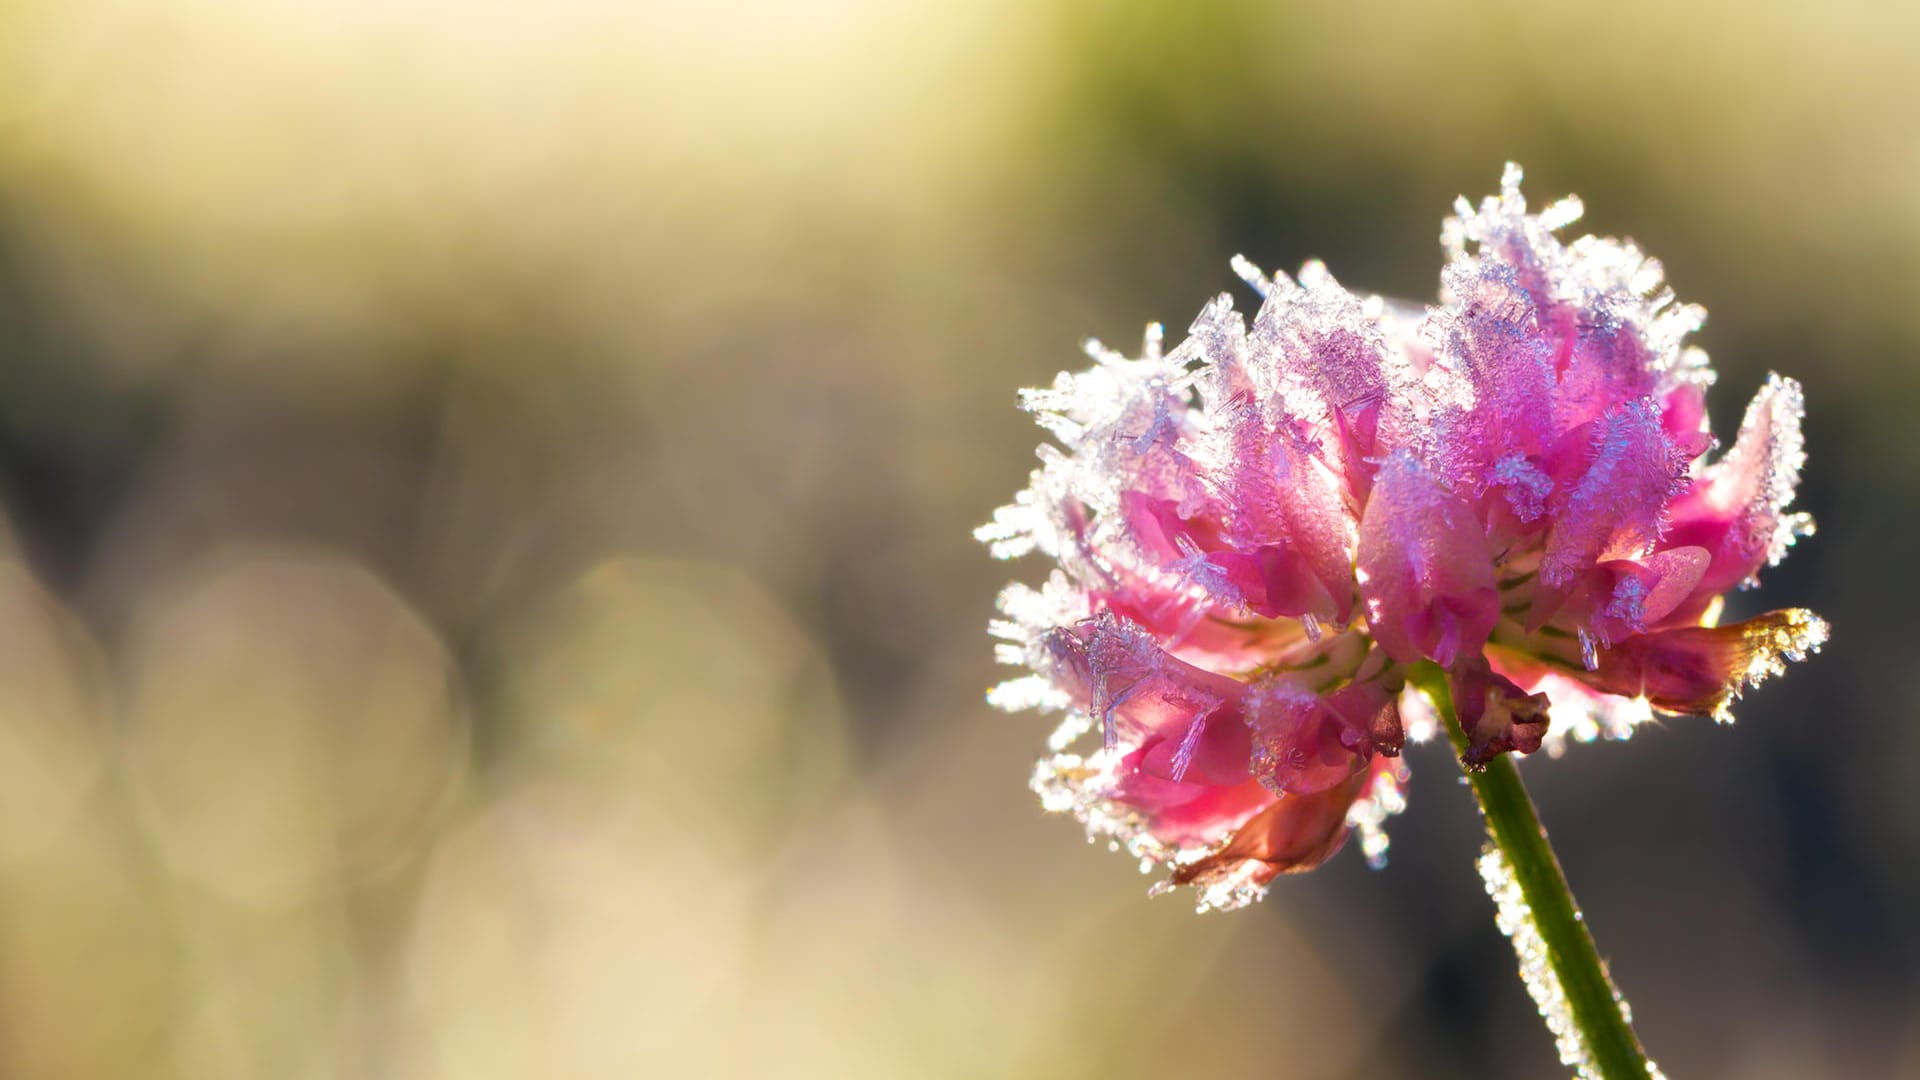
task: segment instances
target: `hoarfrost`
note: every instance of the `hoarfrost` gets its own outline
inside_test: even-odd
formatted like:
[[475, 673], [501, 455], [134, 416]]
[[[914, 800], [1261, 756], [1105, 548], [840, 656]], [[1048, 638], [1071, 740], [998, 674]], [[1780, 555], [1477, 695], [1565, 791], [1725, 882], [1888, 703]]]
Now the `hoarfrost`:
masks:
[[[1489, 841], [1484, 847], [1477, 864], [1488, 894], [1496, 904], [1496, 925], [1510, 940], [1518, 958], [1519, 973], [1549, 1030], [1554, 1035], [1562, 1064], [1573, 1067], [1582, 1080], [1598, 1080], [1601, 1074], [1594, 1067], [1589, 1050], [1575, 1022], [1572, 1008], [1551, 962], [1551, 954], [1525, 898], [1520, 883], [1499, 848]], [[1649, 1062], [1648, 1073], [1650, 1080], [1666, 1080], [1661, 1072]], [[1623, 1014], [1630, 1016], [1628, 1004], [1615, 992], [1615, 999]]]

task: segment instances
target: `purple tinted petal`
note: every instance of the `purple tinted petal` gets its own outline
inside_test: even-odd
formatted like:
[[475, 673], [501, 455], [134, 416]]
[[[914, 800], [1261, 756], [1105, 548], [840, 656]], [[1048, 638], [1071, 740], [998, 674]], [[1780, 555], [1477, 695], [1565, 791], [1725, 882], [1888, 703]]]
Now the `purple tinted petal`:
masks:
[[1686, 461], [1662, 427], [1660, 417], [1649, 398], [1622, 404], [1594, 427], [1589, 458], [1585, 470], [1558, 499], [1541, 566], [1541, 579], [1549, 585], [1566, 585], [1600, 559], [1630, 557], [1648, 553], [1665, 532], [1667, 501], [1686, 488]]
[[1477, 650], [1499, 617], [1499, 602], [1486, 538], [1469, 505], [1449, 491], [1432, 472], [1404, 450], [1382, 463], [1360, 526], [1356, 566], [1371, 632], [1393, 659], [1408, 663], [1424, 657], [1446, 664], [1461, 652]]

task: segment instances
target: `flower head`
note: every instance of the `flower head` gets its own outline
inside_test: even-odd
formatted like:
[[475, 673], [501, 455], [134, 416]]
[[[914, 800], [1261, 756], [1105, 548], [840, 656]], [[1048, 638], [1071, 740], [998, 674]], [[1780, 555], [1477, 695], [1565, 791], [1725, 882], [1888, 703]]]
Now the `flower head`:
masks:
[[1379, 823], [1400, 807], [1402, 740], [1432, 725], [1425, 700], [1406, 687], [1409, 667], [1429, 661], [1445, 670], [1472, 769], [1505, 752], [1559, 751], [1566, 738], [1623, 737], [1655, 711], [1727, 718], [1740, 691], [1825, 641], [1826, 623], [1797, 609], [1719, 627], [1720, 597], [1779, 559], [1812, 522], [1788, 510], [1802, 463], [1800, 386], [1772, 375], [1749, 408], [1733, 447], [1710, 462], [1706, 355], [1683, 342], [1705, 313], [1675, 302], [1657, 263], [1626, 241], [1555, 236], [1581, 212], [1572, 198], [1530, 215], [1510, 165], [1498, 195], [1445, 221], [1441, 302], [1421, 313], [1343, 289], [1319, 263], [1271, 279], [1241, 259], [1234, 266], [1262, 299], [1250, 325], [1225, 293], [1206, 305], [1179, 346], [1165, 352], [1155, 325], [1136, 359], [1089, 342], [1093, 366], [1021, 397], [1051, 436], [1028, 488], [976, 533], [1000, 558], [1039, 552], [1058, 564], [1042, 587], [1013, 584], [1000, 597], [1001, 659], [1030, 669], [989, 695], [999, 706], [1066, 711], [1033, 783], [1045, 803], [1200, 893], [1203, 908], [1255, 899], [1275, 875], [1318, 866], [1358, 827], [1371, 859], [1385, 852]]

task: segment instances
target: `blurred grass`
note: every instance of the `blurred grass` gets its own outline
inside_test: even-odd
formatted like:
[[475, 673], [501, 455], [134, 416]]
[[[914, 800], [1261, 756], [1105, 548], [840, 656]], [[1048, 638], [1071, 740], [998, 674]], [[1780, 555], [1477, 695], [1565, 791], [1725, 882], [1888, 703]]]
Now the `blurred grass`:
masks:
[[1544, 812], [1652, 1049], [1674, 1077], [1898, 1076], [1920, 1067], [1915, 988], [1920, 796], [1905, 774], [1920, 741], [1902, 665], [1920, 644], [1906, 540], [1920, 523], [1915, 294], [1920, 288], [1920, 15], [1884, 5], [1191, 5], [778, 3], [267, 3], [8, 0], [0, 9], [0, 490], [16, 542], [0, 574], [0, 1076], [1535, 1076], [1551, 1061], [1470, 868], [1476, 824], [1441, 755], [1424, 756], [1384, 874], [1344, 858], [1237, 917], [1199, 919], [1036, 808], [1022, 783], [1044, 725], [986, 711], [988, 601], [1003, 576], [966, 533], [1021, 482], [1037, 438], [1011, 394], [1073, 364], [1082, 334], [1128, 343], [1151, 318], [1177, 328], [1223, 287], [1234, 251], [1273, 267], [1321, 256], [1346, 284], [1416, 299], [1434, 289], [1439, 217], [1519, 159], [1538, 198], [1579, 191], [1596, 230], [1630, 233], [1664, 260], [1680, 295], [1709, 307], [1721, 435], [1769, 367], [1807, 383], [1811, 460], [1802, 500], [1823, 525], [1745, 606], [1807, 603], [1837, 626], [1829, 652], [1751, 699], [1732, 732], [1688, 723], [1535, 767]]

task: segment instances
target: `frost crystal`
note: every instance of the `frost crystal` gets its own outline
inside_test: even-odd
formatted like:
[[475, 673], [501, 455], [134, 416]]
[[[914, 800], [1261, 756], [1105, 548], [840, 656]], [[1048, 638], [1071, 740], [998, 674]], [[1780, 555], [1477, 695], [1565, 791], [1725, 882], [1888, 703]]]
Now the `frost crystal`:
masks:
[[[1562, 985], [1552, 965], [1550, 953], [1519, 882], [1499, 848], [1490, 841], [1484, 847], [1477, 864], [1488, 894], [1496, 904], [1496, 925], [1511, 942], [1517, 956], [1520, 976], [1550, 1032], [1554, 1035], [1561, 1063], [1575, 1068], [1581, 1080], [1596, 1080], [1600, 1075], [1593, 1066]], [[1615, 999], [1623, 1014], [1630, 1017], [1629, 1005], [1616, 992]], [[1664, 1075], [1649, 1063], [1649, 1080], [1664, 1080]]]
[[1733, 626], [1715, 626], [1721, 597], [1779, 559], [1812, 523], [1788, 510], [1804, 459], [1800, 386], [1775, 375], [1756, 397], [1730, 450], [1715, 461], [1704, 395], [1714, 373], [1689, 341], [1705, 312], [1676, 301], [1657, 262], [1623, 240], [1558, 237], [1582, 212], [1575, 198], [1530, 213], [1517, 167], [1508, 167], [1495, 197], [1458, 205], [1443, 227], [1439, 303], [1419, 311], [1346, 289], [1317, 261], [1288, 277], [1235, 257], [1232, 268], [1258, 298], [1250, 318], [1227, 293], [1210, 300], [1172, 347], [1154, 323], [1135, 357], [1089, 340], [1089, 366], [1019, 396], [1049, 437], [1027, 487], [975, 534], [1000, 559], [1039, 553], [1056, 567], [1041, 587], [1008, 586], [992, 625], [998, 659], [1026, 670], [989, 693], [996, 707], [1066, 712], [1032, 781], [1048, 809], [1061, 811], [1216, 908], [1256, 898], [1277, 875], [1316, 867], [1356, 832], [1370, 861], [1383, 861], [1383, 822], [1403, 804], [1403, 743], [1432, 735], [1437, 719], [1404, 685], [1410, 665], [1430, 660], [1448, 671], [1473, 768], [1496, 756], [1626, 735], [1658, 713], [1724, 716], [1739, 692], [1823, 643], [1827, 625], [1803, 610], [1775, 611]]
[[1347, 812], [1346, 824], [1360, 833], [1361, 850], [1371, 868], [1380, 870], [1386, 866], [1389, 841], [1384, 825], [1389, 818], [1404, 812], [1407, 803], [1399, 785], [1404, 776], [1389, 772], [1376, 779], [1366, 795], [1356, 801]]

